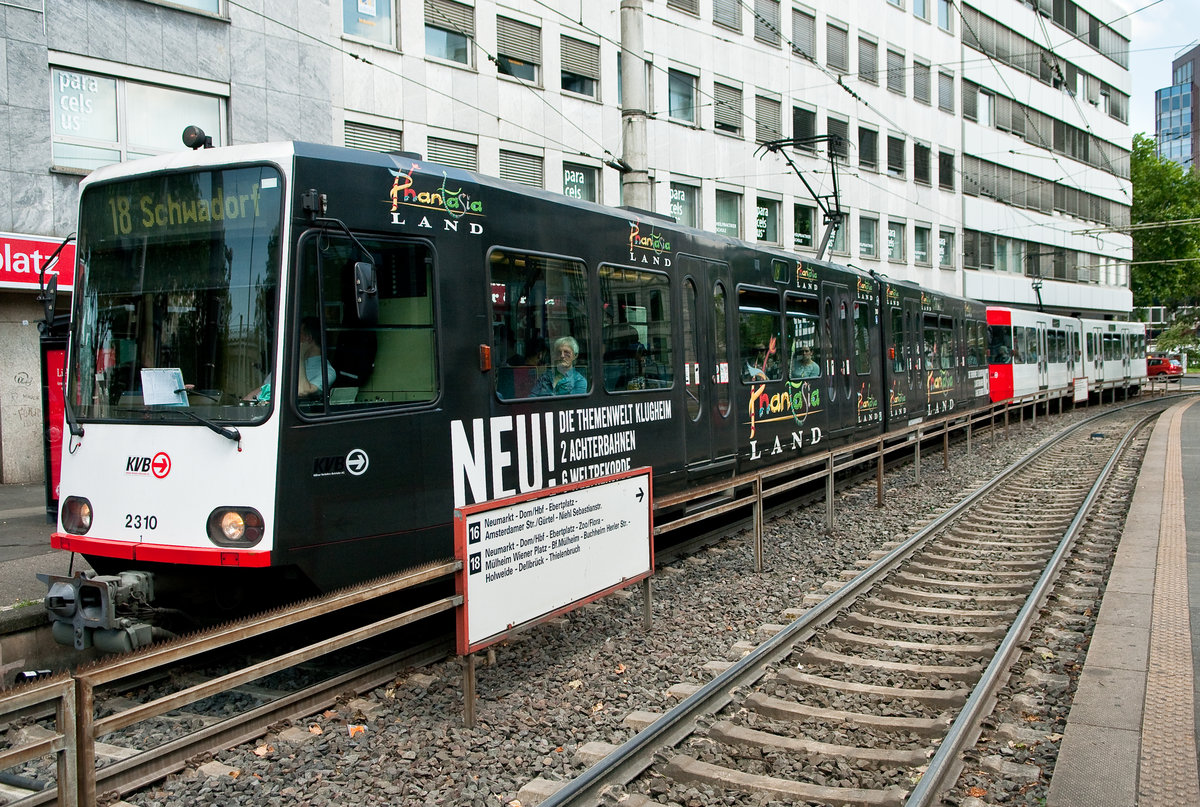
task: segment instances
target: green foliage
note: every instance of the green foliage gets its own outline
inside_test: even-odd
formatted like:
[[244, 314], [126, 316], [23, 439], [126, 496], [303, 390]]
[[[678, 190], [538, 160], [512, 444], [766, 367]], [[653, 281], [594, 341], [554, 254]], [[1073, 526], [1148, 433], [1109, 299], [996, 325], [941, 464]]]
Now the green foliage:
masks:
[[[1171, 309], [1200, 303], [1200, 225], [1178, 225], [1133, 231], [1133, 262], [1131, 284], [1135, 306], [1163, 305]], [[1134, 197], [1131, 213], [1132, 225], [1200, 218], [1200, 177], [1176, 163], [1156, 156], [1154, 139], [1137, 134], [1134, 139], [1131, 161], [1131, 175]], [[1164, 261], [1183, 261], [1170, 264]]]
[[1191, 347], [1197, 343], [1197, 328], [1200, 324], [1194, 311], [1179, 314], [1173, 323], [1159, 334], [1155, 340], [1155, 346], [1157, 351], [1168, 353], [1179, 352], [1183, 349]]

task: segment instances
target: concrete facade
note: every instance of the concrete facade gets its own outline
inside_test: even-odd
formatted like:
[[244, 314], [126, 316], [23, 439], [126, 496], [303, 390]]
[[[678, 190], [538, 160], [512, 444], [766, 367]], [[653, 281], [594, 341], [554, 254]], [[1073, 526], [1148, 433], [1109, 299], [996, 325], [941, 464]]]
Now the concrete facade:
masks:
[[[991, 302], [1036, 306], [1067, 313], [1125, 318], [1132, 308], [1128, 282], [1131, 239], [1111, 228], [1127, 223], [1132, 191], [1128, 178], [1128, 19], [1104, 27], [1097, 45], [1069, 28], [1089, 19], [1116, 20], [1124, 14], [1112, 0], [1067, 0], [1070, 17], [1055, 21], [1053, 3], [1010, 0], [851, 0], [843, 3], [704, 0], [642, 0], [648, 87], [647, 153], [654, 209], [694, 215], [697, 226], [717, 230], [718, 202], [735, 205], [739, 235], [754, 240], [759, 221], [774, 228], [766, 242], [811, 256], [823, 230], [819, 211], [812, 235], [797, 234], [797, 208], [815, 206], [810, 194], [778, 154], [757, 154], [758, 139], [795, 136], [806, 119], [815, 135], [842, 128], [850, 138], [837, 173], [847, 228], [831, 259]], [[337, 144], [375, 140], [429, 156], [450, 152], [486, 173], [525, 176], [553, 191], [568, 190], [564, 172], [582, 169], [595, 179], [597, 201], [621, 204], [621, 174], [609, 165], [624, 154], [618, 80], [621, 33], [619, 2], [517, 0], [238, 0], [8, 0], [0, 5], [0, 139], [10, 146], [0, 152], [0, 233], [62, 238], [73, 230], [78, 181], [88, 169], [61, 163], [72, 143], [63, 110], [86, 103], [53, 86], [55, 76], [94, 77], [115, 88], [120, 158], [135, 155], [128, 134], [172, 114], [166, 107], [138, 108], [134, 93], [150, 88], [202, 99], [215, 110], [217, 142], [230, 144], [295, 139]], [[3, 483], [41, 478], [41, 453], [24, 448], [41, 437], [0, 413]], [[0, 320], [6, 342], [36, 339], [36, 329], [23, 327], [34, 291], [0, 279]], [[815, 152], [787, 149], [819, 196], [832, 194], [833, 182], [822, 144]], [[427, 52], [429, 25], [469, 37], [465, 64]], [[0, 380], [38, 373], [36, 346], [2, 354]], [[596, 60], [591, 92], [562, 89], [564, 63], [576, 68], [580, 50]], [[520, 35], [533, 79], [523, 82], [497, 69]], [[176, 135], [149, 149], [183, 148]], [[448, 3], [456, 21], [438, 16]]]

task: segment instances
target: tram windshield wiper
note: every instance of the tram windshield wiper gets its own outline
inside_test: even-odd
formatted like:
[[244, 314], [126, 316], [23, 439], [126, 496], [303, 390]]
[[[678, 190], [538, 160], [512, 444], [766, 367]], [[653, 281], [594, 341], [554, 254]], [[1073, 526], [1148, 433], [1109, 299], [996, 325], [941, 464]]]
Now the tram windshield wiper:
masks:
[[211, 430], [232, 441], [240, 442], [240, 431], [235, 427], [229, 427], [223, 426], [184, 407], [144, 407], [136, 411], [149, 415], [181, 414], [205, 426]]
[[209, 429], [234, 442], [240, 442], [240, 433], [237, 428], [222, 426], [186, 408], [169, 410], [178, 412], [209, 428]]

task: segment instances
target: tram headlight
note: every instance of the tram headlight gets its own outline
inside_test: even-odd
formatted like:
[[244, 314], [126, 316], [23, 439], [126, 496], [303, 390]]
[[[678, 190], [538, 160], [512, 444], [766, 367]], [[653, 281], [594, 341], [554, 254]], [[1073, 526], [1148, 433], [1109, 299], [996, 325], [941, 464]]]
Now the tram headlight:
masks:
[[80, 535], [85, 534], [91, 529], [93, 514], [91, 503], [84, 497], [68, 496], [61, 505], [61, 515], [64, 528], [69, 533]]
[[254, 508], [234, 507], [221, 507], [214, 510], [208, 518], [207, 529], [210, 540], [219, 546], [245, 548], [254, 546], [262, 539], [264, 532], [264, 522], [262, 517]]

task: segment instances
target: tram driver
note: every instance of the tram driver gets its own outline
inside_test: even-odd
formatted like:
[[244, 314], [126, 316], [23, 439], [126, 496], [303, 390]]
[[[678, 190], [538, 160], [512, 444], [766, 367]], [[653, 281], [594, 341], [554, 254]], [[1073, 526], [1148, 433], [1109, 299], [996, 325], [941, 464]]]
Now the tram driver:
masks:
[[[319, 321], [314, 317], [306, 317], [301, 322], [299, 334], [300, 346], [300, 359], [302, 371], [299, 375], [297, 392], [300, 398], [311, 398], [318, 395], [337, 378], [337, 373], [330, 362], [324, 361], [324, 376], [321, 369], [322, 360], [319, 336]], [[250, 391], [242, 400], [264, 404], [271, 399], [273, 374], [268, 374], [258, 389]]]

